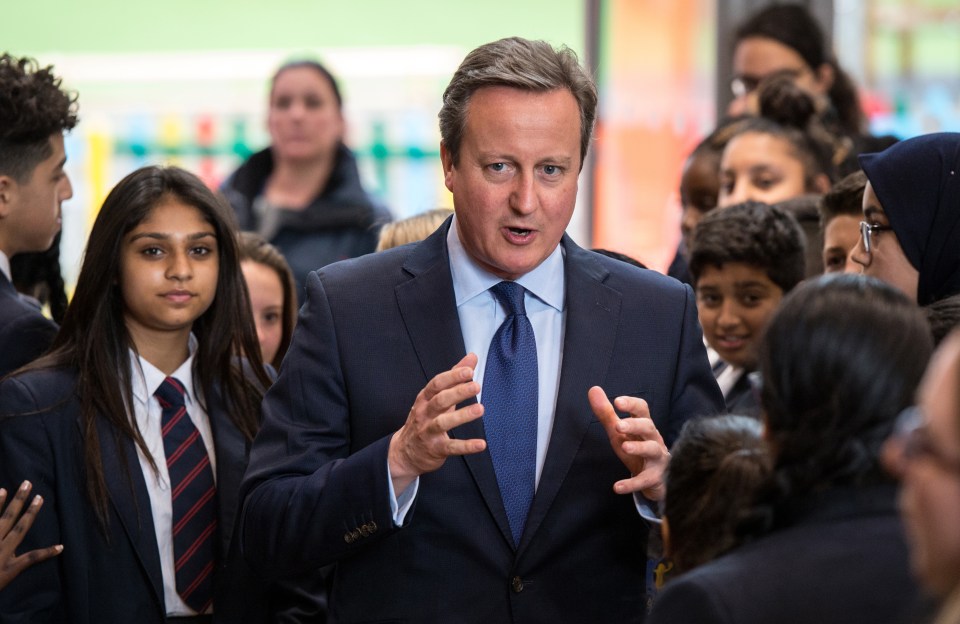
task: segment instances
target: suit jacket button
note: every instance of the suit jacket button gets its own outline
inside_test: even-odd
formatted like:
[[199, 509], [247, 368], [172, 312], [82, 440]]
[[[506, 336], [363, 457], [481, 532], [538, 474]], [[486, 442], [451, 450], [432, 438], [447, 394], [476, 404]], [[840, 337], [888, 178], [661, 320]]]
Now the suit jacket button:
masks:
[[369, 529], [371, 533], [376, 532], [378, 528], [378, 527], [375, 521], [370, 521], [368, 524]]
[[516, 593], [522, 592], [524, 588], [524, 584], [522, 580], [518, 575], [512, 578], [511, 584], [512, 590]]
[[369, 536], [370, 532], [369, 528], [367, 524], [365, 524], [358, 528], [361, 535], [365, 537]]
[[352, 534], [348, 532], [348, 533], [344, 534], [344, 540], [347, 544], [351, 544], [354, 540]]
[[361, 533], [360, 531], [355, 529], [351, 532], [351, 536], [353, 540], [357, 540], [361, 537]]

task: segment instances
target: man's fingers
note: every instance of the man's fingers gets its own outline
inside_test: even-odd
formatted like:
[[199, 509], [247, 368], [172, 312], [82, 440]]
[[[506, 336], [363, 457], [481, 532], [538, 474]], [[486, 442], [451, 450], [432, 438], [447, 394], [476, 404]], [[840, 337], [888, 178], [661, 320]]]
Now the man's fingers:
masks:
[[484, 411], [482, 404], [476, 403], [464, 407], [460, 409], [443, 414], [434, 419], [429, 426], [430, 433], [437, 434], [445, 433], [456, 427], [468, 422], [475, 420], [483, 415]]
[[658, 501], [663, 499], [665, 492], [661, 473], [654, 471], [645, 471], [628, 479], [617, 481], [614, 485], [614, 490], [619, 494], [628, 494], [638, 492], [642, 493], [647, 500]]
[[450, 369], [438, 374], [429, 381], [423, 392], [423, 397], [428, 401], [432, 400], [437, 394], [456, 385], [471, 380], [477, 363], [477, 357], [474, 353], [469, 353]]
[[427, 416], [432, 417], [446, 413], [462, 402], [478, 395], [480, 391], [479, 384], [471, 380], [466, 383], [462, 383], [437, 393], [433, 398], [429, 400], [427, 408]]
[[649, 408], [645, 400], [637, 397], [625, 396], [620, 396], [615, 399], [615, 403], [616, 409], [629, 414], [634, 417], [650, 419], [650, 415]]
[[588, 398], [591, 408], [598, 420], [602, 423], [608, 434], [612, 438], [616, 432], [616, 428], [617, 424], [620, 419], [602, 388], [598, 386], [593, 386], [588, 391]]
[[482, 439], [469, 439], [465, 440], [451, 439], [447, 442], [446, 449], [447, 456], [455, 456], [473, 454], [481, 452], [486, 449], [486, 441]]

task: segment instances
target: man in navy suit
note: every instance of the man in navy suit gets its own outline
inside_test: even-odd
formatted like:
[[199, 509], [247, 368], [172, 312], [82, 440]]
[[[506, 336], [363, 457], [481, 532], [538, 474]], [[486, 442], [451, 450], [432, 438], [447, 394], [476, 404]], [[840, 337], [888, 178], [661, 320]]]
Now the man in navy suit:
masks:
[[[721, 411], [723, 403], [706, 358], [691, 289], [673, 280], [579, 248], [564, 232], [571, 218], [596, 111], [596, 88], [571, 51], [513, 37], [481, 46], [466, 57], [446, 90], [440, 117], [444, 178], [457, 213], [426, 241], [331, 265], [308, 276], [306, 303], [278, 380], [265, 399], [263, 428], [254, 443], [245, 481], [240, 543], [248, 560], [267, 577], [280, 577], [332, 564], [329, 616], [331, 622], [642, 622], [647, 528], [637, 506], [660, 498], [668, 445], [688, 417]], [[502, 450], [516, 441], [490, 434], [521, 417], [511, 404], [486, 411], [485, 399], [503, 394], [484, 380], [523, 388], [516, 405], [535, 395], [531, 428], [513, 437], [533, 436], [529, 454], [503, 459]], [[514, 329], [512, 344], [536, 370], [504, 378], [498, 337], [509, 324], [527, 323], [534, 335]], [[510, 471], [529, 461], [532, 491], [518, 523]], [[523, 306], [502, 303], [501, 283], [519, 284]]]
[[38, 357], [49, 347], [57, 330], [56, 325], [44, 317], [34, 303], [18, 295], [11, 282], [10, 258], [19, 253], [43, 251], [50, 247], [60, 227], [60, 204], [72, 196], [71, 183], [63, 169], [66, 160], [63, 134], [77, 123], [75, 96], [60, 89], [60, 78], [53, 75], [51, 67], [38, 68], [35, 62], [3, 54], [0, 58], [0, 377]]

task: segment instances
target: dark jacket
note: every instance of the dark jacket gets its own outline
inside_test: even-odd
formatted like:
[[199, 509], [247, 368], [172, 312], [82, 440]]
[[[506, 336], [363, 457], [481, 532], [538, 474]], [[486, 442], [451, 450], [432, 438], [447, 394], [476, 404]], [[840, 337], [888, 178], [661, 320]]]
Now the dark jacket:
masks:
[[789, 524], [670, 581], [659, 596], [650, 615], [649, 624], [872, 624], [904, 621], [904, 615], [912, 611], [918, 599], [918, 590], [909, 572], [907, 547], [896, 508], [896, 493], [893, 484], [860, 488], [834, 488], [804, 502], [795, 509]]
[[[333, 262], [373, 252], [377, 244], [380, 225], [390, 220], [389, 211], [376, 203], [362, 188], [355, 158], [348, 148], [341, 144], [337, 152], [335, 165], [327, 185], [303, 211], [279, 210], [276, 230], [265, 233], [269, 241], [283, 253], [293, 272], [298, 288], [299, 297], [302, 302], [306, 277], [309, 272]], [[223, 183], [221, 190], [235, 211], [240, 229], [247, 231], [261, 231], [262, 217], [254, 208], [255, 199], [262, 194], [266, 182], [274, 167], [272, 154], [269, 148], [254, 154]]]
[[32, 361], [44, 353], [50, 346], [58, 330], [57, 325], [42, 315], [37, 306], [20, 295], [4, 274], [0, 270], [0, 377]]
[[[76, 372], [68, 369], [34, 371], [5, 380], [0, 386], [0, 484], [14, 488], [25, 478], [34, 483], [33, 493], [44, 496], [44, 506], [20, 547], [22, 551], [63, 543], [63, 554], [25, 570], [0, 593], [0, 623], [162, 624], [165, 620], [161, 565], [147, 489], [133, 440], [118, 433], [105, 418], [96, 423], [109, 499], [108, 525], [104, 533], [86, 494], [80, 402], [75, 392]], [[214, 621], [233, 624], [316, 621], [324, 599], [322, 588], [295, 589], [281, 597], [274, 587], [262, 581], [243, 563], [233, 537], [237, 519], [240, 481], [247, 463], [249, 445], [215, 394], [207, 403], [215, 447], [219, 527], [218, 556], [220, 563], [214, 574]], [[311, 576], [310, 583], [320, 583], [319, 576]]]

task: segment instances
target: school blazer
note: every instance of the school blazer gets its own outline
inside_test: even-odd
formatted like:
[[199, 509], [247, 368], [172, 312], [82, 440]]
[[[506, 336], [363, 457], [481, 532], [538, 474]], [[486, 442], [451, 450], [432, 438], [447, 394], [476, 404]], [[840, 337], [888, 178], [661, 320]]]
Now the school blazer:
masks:
[[5, 375], [32, 361], [44, 353], [50, 346], [58, 330], [58, 326], [45, 317], [36, 306], [22, 298], [2, 271], [0, 271], [0, 377]]
[[[600, 384], [610, 396], [635, 395], [648, 400], [653, 417], [669, 444], [687, 418], [722, 411], [722, 399], [707, 362], [691, 289], [674, 280], [581, 249], [565, 236], [566, 322], [561, 373], [550, 446], [521, 541], [515, 549], [489, 453], [449, 458], [439, 470], [421, 476], [416, 500], [402, 527], [394, 526], [388, 500], [387, 451], [391, 435], [402, 426], [417, 394], [433, 376], [451, 367], [465, 355], [445, 241], [450, 221], [425, 241], [328, 266], [308, 276], [306, 303], [277, 381], [264, 400], [264, 424], [254, 443], [245, 484], [242, 544], [249, 561], [268, 576], [334, 563], [329, 609], [330, 622], [498, 622], [642, 622], [647, 530], [630, 497], [613, 494], [612, 483], [628, 475], [587, 403], [587, 388]], [[453, 430], [457, 438], [484, 438], [482, 419]]]
[[[26, 570], [0, 593], [0, 624], [49, 622], [82, 624], [161, 623], [165, 621], [161, 568], [147, 490], [133, 441], [118, 437], [116, 429], [104, 419], [96, 422], [99, 443], [104, 451], [104, 472], [109, 495], [108, 526], [104, 534], [85, 492], [79, 401], [74, 392], [75, 371], [61, 369], [30, 372], [0, 383], [0, 484], [11, 490], [27, 478], [34, 484], [33, 493], [44, 496], [44, 505], [21, 547], [21, 551], [63, 543], [63, 554]], [[234, 532], [240, 481], [247, 463], [248, 443], [228, 417], [217, 394], [207, 402], [216, 453], [219, 518], [219, 564], [214, 591], [215, 622], [268, 622], [268, 610], [277, 608], [272, 591], [243, 562], [231, 538]], [[291, 611], [308, 613], [325, 597], [304, 591]]]

